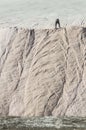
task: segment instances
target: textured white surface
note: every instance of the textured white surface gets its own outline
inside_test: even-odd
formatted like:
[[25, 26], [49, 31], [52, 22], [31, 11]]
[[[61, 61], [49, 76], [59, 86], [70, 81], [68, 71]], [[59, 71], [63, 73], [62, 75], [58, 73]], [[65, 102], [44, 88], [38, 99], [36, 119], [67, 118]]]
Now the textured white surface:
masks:
[[0, 115], [19, 116], [57, 116], [61, 116], [65, 115], [70, 116], [86, 116], [86, 28], [70, 27], [72, 28], [63, 28], [56, 30], [52, 29], [36, 30], [30, 30], [22, 28], [4, 28], [0, 29]]

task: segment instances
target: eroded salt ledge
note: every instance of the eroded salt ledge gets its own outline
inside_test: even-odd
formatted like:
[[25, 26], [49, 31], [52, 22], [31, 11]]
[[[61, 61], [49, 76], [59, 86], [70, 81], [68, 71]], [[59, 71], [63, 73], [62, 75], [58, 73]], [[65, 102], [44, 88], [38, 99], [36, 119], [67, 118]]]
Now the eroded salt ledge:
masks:
[[37, 118], [39, 117], [26, 118], [10, 117], [6, 117], [4, 118], [0, 118], [0, 130], [5, 130], [3, 129], [10, 130], [86, 130], [86, 118], [76, 118], [70, 117], [72, 118], [63, 117], [65, 118], [59, 117], [61, 118], [47, 117], [43, 117], [39, 118], [41, 117]]
[[0, 116], [79, 116], [83, 117], [86, 116], [86, 28], [80, 27], [75, 27], [56, 29], [58, 30], [52, 29], [32, 30], [21, 28], [14, 27], [16, 28], [4, 28], [0, 29]]

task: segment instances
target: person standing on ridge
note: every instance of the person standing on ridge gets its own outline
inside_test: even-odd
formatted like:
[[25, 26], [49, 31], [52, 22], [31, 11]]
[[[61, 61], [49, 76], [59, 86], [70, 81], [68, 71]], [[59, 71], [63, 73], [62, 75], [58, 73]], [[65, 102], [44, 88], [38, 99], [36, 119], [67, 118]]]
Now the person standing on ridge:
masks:
[[58, 18], [57, 18], [55, 22], [55, 29], [57, 29], [57, 25], [58, 23], [58, 28], [60, 28], [60, 22]]

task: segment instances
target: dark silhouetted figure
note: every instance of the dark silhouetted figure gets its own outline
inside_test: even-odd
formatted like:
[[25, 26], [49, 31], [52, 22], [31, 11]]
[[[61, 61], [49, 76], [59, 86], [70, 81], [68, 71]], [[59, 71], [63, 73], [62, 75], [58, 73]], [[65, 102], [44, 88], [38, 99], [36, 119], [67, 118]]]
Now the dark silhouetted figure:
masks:
[[58, 28], [60, 28], [60, 23], [59, 19], [56, 19], [55, 24], [55, 29], [57, 29], [57, 25], [58, 23]]

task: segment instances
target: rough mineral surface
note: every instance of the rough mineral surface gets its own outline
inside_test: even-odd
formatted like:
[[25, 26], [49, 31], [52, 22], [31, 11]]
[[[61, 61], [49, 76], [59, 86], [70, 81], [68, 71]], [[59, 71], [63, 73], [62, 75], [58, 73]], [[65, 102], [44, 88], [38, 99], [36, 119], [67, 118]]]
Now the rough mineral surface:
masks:
[[86, 116], [86, 28], [75, 27], [56, 29], [58, 30], [52, 29], [36, 30], [32, 29], [32, 30], [21, 28], [14, 27], [16, 28], [1, 28], [0, 31], [0, 116], [79, 116], [83, 117]]
[[22, 118], [14, 117], [16, 118], [12, 117], [8, 117], [4, 118], [0, 118], [0, 130], [86, 130], [86, 118], [76, 118], [72, 117], [70, 118], [66, 117], [62, 118], [63, 117], [58, 118], [48, 117], [40, 118], [36, 117], [35, 119], [35, 117], [29, 118]]

